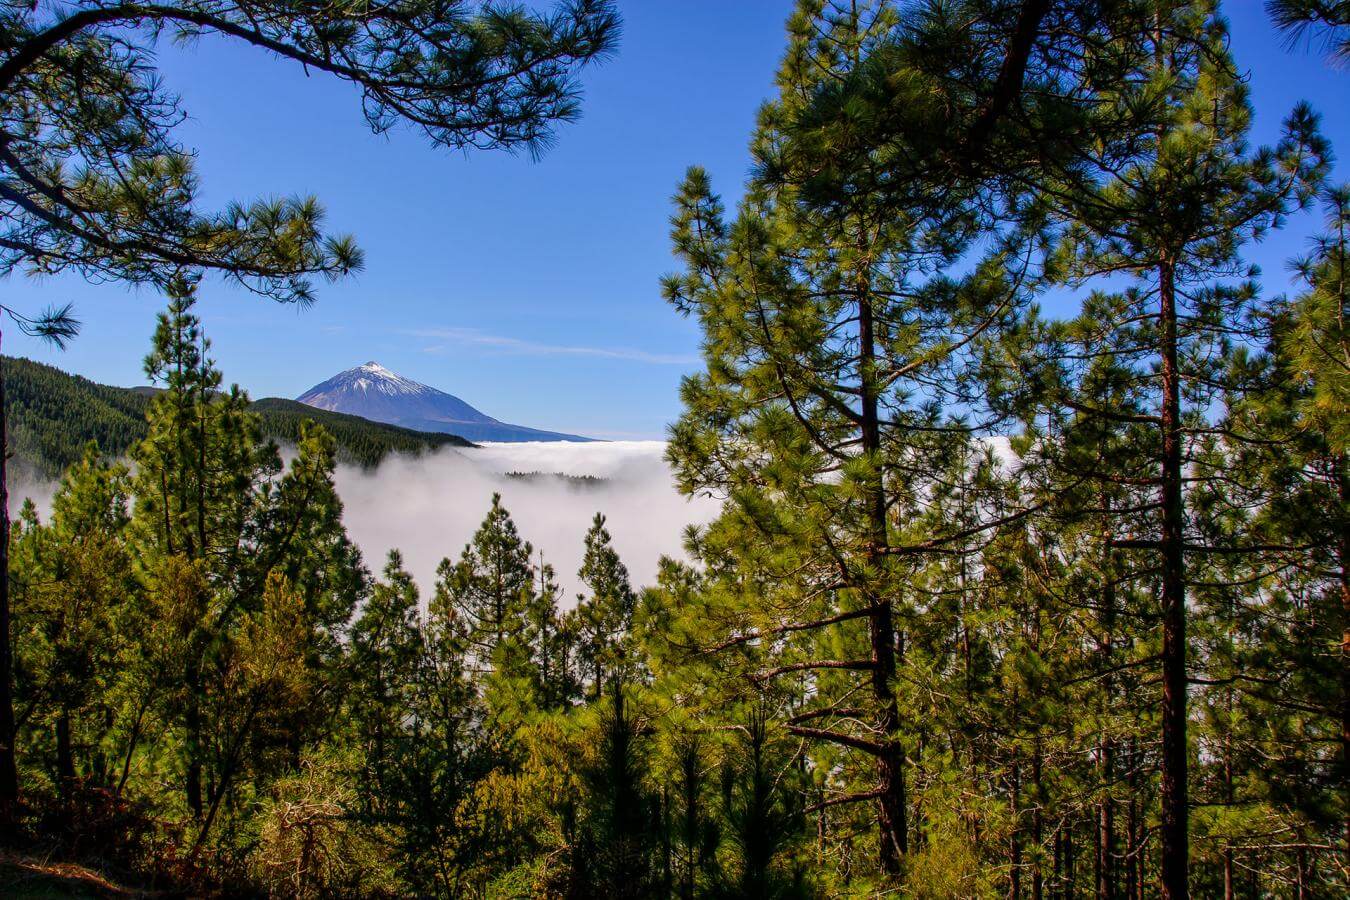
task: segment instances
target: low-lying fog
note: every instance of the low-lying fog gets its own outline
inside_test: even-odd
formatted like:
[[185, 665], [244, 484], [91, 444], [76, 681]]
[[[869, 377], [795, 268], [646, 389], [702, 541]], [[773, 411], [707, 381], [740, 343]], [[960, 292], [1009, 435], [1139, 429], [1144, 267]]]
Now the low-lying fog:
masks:
[[[615, 546], [627, 566], [635, 586], [653, 582], [661, 555], [683, 557], [682, 533], [686, 525], [710, 521], [721, 504], [709, 498], [686, 498], [677, 493], [664, 457], [665, 444], [655, 440], [584, 443], [492, 443], [470, 450], [446, 450], [420, 458], [392, 457], [373, 470], [340, 466], [336, 479], [350, 536], [359, 544], [371, 570], [378, 572], [389, 549], [400, 548], [425, 597], [429, 594], [438, 562], [447, 555], [456, 560], [489, 509], [492, 492], [500, 493], [522, 536], [554, 567], [565, 593], [564, 605], [574, 605], [585, 534], [596, 511], [605, 513]], [[601, 481], [578, 481], [549, 477], [523, 479], [506, 477], [509, 472], [563, 473], [574, 476], [593, 476]]]
[[[393, 455], [372, 470], [342, 464], [335, 475], [349, 534], [360, 547], [368, 567], [378, 575], [391, 548], [399, 548], [425, 599], [429, 597], [439, 561], [446, 556], [457, 559], [488, 510], [493, 492], [500, 493], [523, 538], [554, 567], [564, 592], [563, 605], [571, 607], [581, 586], [576, 574], [582, 561], [584, 536], [596, 511], [605, 513], [614, 544], [628, 568], [635, 587], [653, 582], [661, 555], [683, 558], [682, 533], [687, 524], [703, 524], [715, 516], [721, 503], [708, 498], [686, 498], [677, 493], [664, 457], [664, 441], [620, 441], [587, 443], [489, 443], [475, 449], [446, 449], [418, 458]], [[25, 497], [33, 498], [45, 520], [56, 485], [19, 477], [10, 486], [10, 513], [16, 515]], [[509, 478], [508, 472], [543, 473], [539, 478]], [[599, 480], [552, 478], [553, 473], [592, 477]]]

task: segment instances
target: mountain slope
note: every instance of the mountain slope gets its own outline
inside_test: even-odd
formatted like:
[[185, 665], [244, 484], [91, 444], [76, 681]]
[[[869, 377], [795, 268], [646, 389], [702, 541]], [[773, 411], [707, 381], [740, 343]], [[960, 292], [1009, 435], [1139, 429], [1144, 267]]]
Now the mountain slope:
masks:
[[[84, 445], [92, 439], [108, 455], [120, 456], [146, 434], [145, 412], [156, 390], [149, 388], [123, 388], [104, 385], [28, 359], [3, 357], [9, 447], [16, 469], [44, 477], [56, 477], [82, 454]], [[259, 415], [263, 434], [280, 442], [295, 442], [302, 421], [309, 419], [322, 424], [336, 439], [340, 461], [368, 467], [376, 465], [389, 453], [419, 454], [445, 446], [466, 447], [473, 444], [457, 435], [440, 432], [426, 433], [309, 407], [280, 397], [255, 401], [250, 408]]]
[[372, 361], [361, 366], [347, 370], [317, 385], [297, 398], [298, 402], [311, 406], [422, 431], [449, 432], [476, 441], [522, 442], [527, 441], [588, 441], [592, 439], [575, 435], [545, 431], [502, 422], [483, 413], [457, 397], [399, 375]]
[[293, 442], [298, 439], [300, 424], [306, 420], [312, 420], [323, 426], [337, 441], [340, 459], [368, 467], [376, 465], [390, 452], [416, 455], [445, 446], [465, 448], [475, 445], [463, 436], [446, 432], [421, 431], [373, 421], [357, 416], [315, 408], [284, 398], [264, 398], [251, 403], [250, 410], [260, 415], [264, 434], [279, 441]]

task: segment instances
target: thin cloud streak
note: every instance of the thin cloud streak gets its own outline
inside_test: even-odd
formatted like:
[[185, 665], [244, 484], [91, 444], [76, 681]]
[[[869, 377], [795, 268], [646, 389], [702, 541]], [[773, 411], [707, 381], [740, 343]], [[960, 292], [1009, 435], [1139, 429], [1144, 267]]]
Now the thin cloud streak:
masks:
[[[475, 329], [459, 328], [410, 329], [402, 332], [419, 338], [446, 341], [460, 346], [467, 345], [489, 347], [520, 355], [553, 356], [579, 356], [622, 360], [657, 365], [696, 365], [701, 361], [694, 355], [662, 354], [627, 348], [610, 348], [540, 343], [512, 337], [488, 334]], [[446, 345], [438, 344], [422, 348], [425, 353], [443, 353]]]

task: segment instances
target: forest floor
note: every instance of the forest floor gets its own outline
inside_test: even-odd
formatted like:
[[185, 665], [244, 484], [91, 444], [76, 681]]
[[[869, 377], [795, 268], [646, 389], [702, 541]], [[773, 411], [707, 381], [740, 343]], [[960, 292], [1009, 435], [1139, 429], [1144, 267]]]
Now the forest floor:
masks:
[[14, 900], [54, 900], [58, 898], [99, 898], [133, 898], [157, 896], [153, 893], [117, 884], [98, 871], [75, 863], [50, 861], [7, 851], [0, 851], [0, 896]]

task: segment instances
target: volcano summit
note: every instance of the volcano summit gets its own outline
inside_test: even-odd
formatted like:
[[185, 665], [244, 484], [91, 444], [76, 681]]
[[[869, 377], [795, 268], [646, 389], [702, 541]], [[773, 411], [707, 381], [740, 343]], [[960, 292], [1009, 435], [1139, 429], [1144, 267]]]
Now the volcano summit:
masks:
[[454, 434], [472, 441], [505, 442], [550, 441], [588, 441], [592, 439], [576, 435], [544, 431], [502, 422], [479, 411], [458, 397], [399, 375], [373, 361], [340, 373], [312, 388], [297, 398], [299, 402], [318, 408], [357, 416], [370, 420], [422, 431]]

